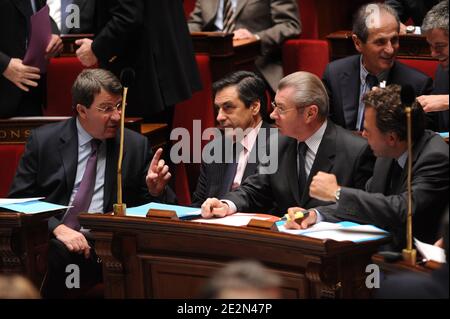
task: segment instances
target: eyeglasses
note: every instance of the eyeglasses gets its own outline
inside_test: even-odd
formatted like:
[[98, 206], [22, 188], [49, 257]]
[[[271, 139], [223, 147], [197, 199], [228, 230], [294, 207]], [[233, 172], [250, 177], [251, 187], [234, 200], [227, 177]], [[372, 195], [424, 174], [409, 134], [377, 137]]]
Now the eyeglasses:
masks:
[[298, 109], [296, 110], [305, 108], [308, 106], [296, 107], [285, 109], [277, 105], [275, 101], [272, 101], [271, 104], [272, 107], [274, 112], [275, 112], [279, 115], [285, 114], [291, 110]]
[[[115, 105], [109, 104], [101, 104], [100, 106], [96, 106], [96, 109], [103, 113], [108, 114], [112, 113], [116, 110], [120, 112], [122, 109], [122, 101]], [[125, 104], [126, 106], [126, 103]]]

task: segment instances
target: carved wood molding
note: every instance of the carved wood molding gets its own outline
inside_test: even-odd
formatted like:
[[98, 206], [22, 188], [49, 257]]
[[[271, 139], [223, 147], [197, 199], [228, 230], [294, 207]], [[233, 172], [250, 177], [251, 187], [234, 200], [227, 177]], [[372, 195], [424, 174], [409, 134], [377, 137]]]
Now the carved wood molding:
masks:
[[13, 244], [13, 229], [0, 229], [0, 253], [2, 268], [5, 272], [22, 273], [24, 269], [22, 261], [23, 257], [19, 255], [14, 251]]
[[334, 267], [322, 265], [314, 262], [307, 263], [307, 266], [305, 272], [307, 279], [318, 288], [319, 298], [328, 299], [334, 299], [340, 297], [339, 292], [342, 287], [342, 283], [337, 280], [336, 273], [337, 270]]

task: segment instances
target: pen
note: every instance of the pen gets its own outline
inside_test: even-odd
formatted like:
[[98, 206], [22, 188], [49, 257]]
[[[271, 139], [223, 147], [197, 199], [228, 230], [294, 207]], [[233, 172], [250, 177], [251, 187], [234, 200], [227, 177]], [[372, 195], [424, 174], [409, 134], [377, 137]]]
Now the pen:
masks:
[[[295, 220], [305, 218], [309, 216], [309, 212], [305, 210], [302, 210], [295, 212], [294, 218]], [[285, 214], [281, 219], [282, 220], [287, 221], [291, 221], [289, 214]]]

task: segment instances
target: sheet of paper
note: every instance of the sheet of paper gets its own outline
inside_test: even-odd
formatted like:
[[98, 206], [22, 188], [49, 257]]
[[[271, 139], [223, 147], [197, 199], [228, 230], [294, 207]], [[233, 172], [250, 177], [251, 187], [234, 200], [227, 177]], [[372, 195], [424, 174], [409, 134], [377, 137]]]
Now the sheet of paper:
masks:
[[269, 217], [260, 217], [255, 214], [239, 213], [235, 213], [237, 214], [230, 215], [223, 218], [201, 219], [191, 220], [194, 222], [225, 225], [232, 226], [246, 226], [250, 221], [252, 219], [267, 220], [271, 218]]
[[18, 203], [22, 203], [30, 201], [34, 201], [42, 199], [44, 199], [44, 197], [38, 197], [34, 198], [19, 198], [21, 199], [15, 198], [0, 198], [0, 205], [4, 205]]
[[202, 211], [198, 208], [189, 207], [185, 206], [173, 205], [163, 204], [151, 202], [151, 203], [146, 204], [136, 207], [131, 208], [127, 208], [126, 213], [127, 216], [140, 217], [145, 217], [149, 209], [172, 210], [176, 212], [178, 217], [181, 218], [188, 216], [200, 216]]
[[41, 73], [46, 73], [48, 61], [45, 56], [47, 47], [51, 39], [51, 27], [49, 13], [49, 9], [48, 5], [46, 5], [32, 16], [31, 15], [30, 22], [30, 38], [25, 56], [23, 60], [23, 64], [36, 67], [40, 69]]
[[290, 229], [286, 229], [284, 225], [284, 221], [281, 222], [277, 222], [278, 231], [293, 234], [300, 235], [308, 233], [313, 232], [338, 229], [342, 227], [339, 223], [335, 223], [323, 222], [318, 223], [307, 229], [296, 230]]
[[46, 202], [37, 200], [38, 201], [30, 201], [19, 203], [10, 204], [4, 205], [0, 205], [0, 207], [5, 208], [10, 210], [27, 214], [35, 214], [45, 212], [58, 210], [65, 209], [69, 208], [71, 206], [64, 206]]
[[432, 245], [424, 243], [414, 238], [415, 245], [417, 249], [424, 258], [428, 260], [433, 260], [440, 263], [445, 263], [446, 261], [445, 250], [437, 246]]
[[344, 231], [341, 229], [337, 230], [333, 230], [316, 232], [308, 233], [304, 234], [305, 236], [320, 239], [331, 239], [337, 241], [346, 241], [359, 242], [375, 240], [380, 239], [386, 236], [382, 234], [361, 232]]

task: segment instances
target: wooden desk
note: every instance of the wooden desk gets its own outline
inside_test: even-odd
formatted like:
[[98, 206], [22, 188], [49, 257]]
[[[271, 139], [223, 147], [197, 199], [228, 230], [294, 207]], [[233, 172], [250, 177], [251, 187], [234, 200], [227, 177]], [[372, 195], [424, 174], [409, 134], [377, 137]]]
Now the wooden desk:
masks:
[[80, 221], [83, 226], [92, 230], [95, 240], [96, 253], [103, 259], [103, 272], [106, 298], [193, 298], [198, 296], [199, 290], [212, 273], [230, 261], [237, 259], [258, 259], [283, 278], [283, 293], [285, 298], [362, 298], [370, 296], [365, 286], [365, 267], [371, 263], [370, 257], [387, 239], [358, 244], [346, 242], [325, 241], [266, 230], [258, 230], [245, 227], [236, 227], [195, 223], [197, 222], [131, 217], [122, 217], [100, 214], [81, 214]]
[[254, 62], [258, 55], [260, 55], [260, 40], [241, 40], [233, 41], [233, 35], [219, 32], [193, 32], [191, 35], [194, 47], [195, 53], [204, 53], [210, 55], [211, 71], [212, 80], [215, 81], [223, 77], [232, 71], [243, 70], [254, 71], [255, 67]]
[[[400, 45], [399, 51], [397, 57], [400, 58], [413, 59], [432, 60], [430, 49], [425, 37], [421, 35], [401, 35], [399, 39]], [[351, 37], [352, 33], [351, 31], [338, 31], [328, 35], [326, 38], [330, 45], [330, 59], [334, 60], [355, 54], [358, 54], [355, 48]]]
[[32, 215], [28, 215], [19, 213], [5, 212], [0, 212], [0, 273], [9, 273], [22, 274], [32, 281], [39, 290], [39, 288], [47, 268], [48, 234], [48, 229], [47, 220], [60, 211], [54, 212], [43, 213]]
[[384, 257], [376, 254], [372, 257], [372, 261], [380, 267], [387, 275], [391, 274], [395, 274], [407, 271], [408, 272], [423, 273], [428, 274], [440, 267], [439, 263], [432, 261], [422, 264], [411, 265], [402, 260], [394, 262], [389, 262], [384, 259]]

